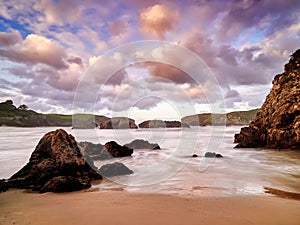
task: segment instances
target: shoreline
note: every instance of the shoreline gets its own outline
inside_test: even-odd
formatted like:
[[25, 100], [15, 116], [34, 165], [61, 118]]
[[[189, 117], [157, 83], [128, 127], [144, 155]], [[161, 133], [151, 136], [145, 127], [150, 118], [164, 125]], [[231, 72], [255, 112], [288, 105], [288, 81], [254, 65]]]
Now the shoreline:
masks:
[[103, 191], [99, 192], [90, 190], [67, 193], [51, 193], [39, 194], [17, 189], [13, 189], [6, 192], [0, 193], [0, 224], [23, 224], [40, 225], [61, 224], [68, 225], [87, 224], [91, 225], [95, 224], [121, 224], [128, 225], [137, 224], [141, 225], [146, 224], [216, 224], [220, 225], [251, 224], [284, 224], [295, 225], [300, 223], [299, 213], [300, 209], [300, 201], [280, 198], [273, 196], [263, 196], [241, 195], [219, 197], [191, 196], [181, 196], [166, 194], [135, 193], [123, 191]]

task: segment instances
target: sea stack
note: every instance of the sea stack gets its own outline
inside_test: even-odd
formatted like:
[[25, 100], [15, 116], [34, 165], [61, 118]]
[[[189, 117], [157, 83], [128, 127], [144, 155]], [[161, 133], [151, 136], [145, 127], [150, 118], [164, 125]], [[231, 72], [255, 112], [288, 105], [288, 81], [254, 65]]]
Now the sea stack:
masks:
[[295, 149], [300, 150], [300, 49], [299, 49], [293, 53], [289, 61], [284, 68], [284, 73], [275, 76], [273, 82], [273, 86], [269, 94], [266, 98], [261, 108], [257, 113], [255, 118], [248, 126], [241, 129], [240, 133], [235, 135], [234, 143], [238, 143], [236, 148], [254, 148], [258, 147], [278, 149]]
[[10, 188], [33, 189], [31, 190], [42, 192], [63, 192], [80, 190], [91, 186], [91, 180], [102, 179], [101, 175], [94, 170], [90, 166], [83, 157], [78, 147], [74, 137], [62, 129], [58, 129], [58, 130], [47, 133], [43, 137], [39, 142], [31, 156], [28, 163], [8, 180], [1, 180], [0, 185], [0, 189], [4, 190]]

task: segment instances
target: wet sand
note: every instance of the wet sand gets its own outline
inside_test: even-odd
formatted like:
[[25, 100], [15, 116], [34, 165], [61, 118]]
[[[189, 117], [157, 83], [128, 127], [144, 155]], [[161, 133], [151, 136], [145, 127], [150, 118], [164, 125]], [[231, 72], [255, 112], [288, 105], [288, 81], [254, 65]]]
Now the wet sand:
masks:
[[33, 193], [26, 193], [22, 190], [11, 190], [4, 193], [0, 193], [0, 225], [22, 224], [29, 225], [51, 225], [55, 224], [74, 225], [84, 224], [95, 225], [101, 224], [110, 225], [154, 224], [163, 225], [170, 224], [175, 225], [190, 224], [204, 224], [233, 225], [238, 224], [249, 225], [257, 224], [272, 225], [277, 224], [300, 225], [300, 201], [288, 199], [284, 199], [273, 196], [237, 196], [215, 197], [185, 196], [164, 195], [156, 194], [143, 194], [131, 193], [123, 191], [109, 191], [79, 192], [58, 194], [52, 193], [39, 194]]

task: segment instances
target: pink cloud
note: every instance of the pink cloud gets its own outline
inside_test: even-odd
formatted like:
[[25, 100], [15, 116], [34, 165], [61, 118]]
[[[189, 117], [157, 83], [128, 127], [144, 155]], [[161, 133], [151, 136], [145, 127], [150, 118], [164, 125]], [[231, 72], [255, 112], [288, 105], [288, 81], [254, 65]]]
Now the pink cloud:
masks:
[[21, 43], [10, 46], [4, 50], [0, 50], [0, 55], [12, 61], [27, 63], [32, 64], [36, 64], [40, 63], [48, 65], [57, 69], [65, 69], [68, 67], [64, 59], [66, 56], [66, 52], [59, 44], [52, 40], [35, 34], [30, 34]]
[[157, 4], [152, 6], [145, 8], [140, 11], [139, 20], [139, 27], [142, 32], [143, 33], [147, 35], [156, 36], [157, 36], [161, 39], [164, 39], [165, 35], [165, 33], [171, 30], [174, 26], [176, 22], [179, 18], [178, 12], [176, 9], [167, 7], [165, 5]]
[[0, 46], [8, 46], [13, 45], [17, 43], [22, 40], [22, 38], [20, 32], [16, 30], [12, 30], [9, 32], [0, 32]]

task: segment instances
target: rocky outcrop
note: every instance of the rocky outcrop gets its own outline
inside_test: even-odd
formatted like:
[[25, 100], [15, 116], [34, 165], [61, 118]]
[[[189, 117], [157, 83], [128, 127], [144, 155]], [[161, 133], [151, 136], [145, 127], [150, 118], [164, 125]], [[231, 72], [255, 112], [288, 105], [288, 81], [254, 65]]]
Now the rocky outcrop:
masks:
[[108, 152], [111, 156], [116, 157], [122, 157], [131, 156], [133, 152], [133, 149], [129, 148], [125, 146], [122, 146], [117, 143], [114, 141], [110, 141], [105, 144], [103, 150], [102, 149], [102, 154], [105, 154], [105, 152]]
[[136, 129], [138, 128], [136, 124], [135, 125], [135, 120], [125, 117], [113, 117], [115, 118], [108, 119], [100, 123], [100, 129]]
[[300, 149], [300, 48], [291, 57], [289, 61], [285, 66], [285, 70], [283, 74], [276, 75], [273, 81], [273, 86], [262, 107], [257, 113], [254, 121], [250, 123], [248, 127], [242, 128], [239, 134], [236, 134], [234, 142], [237, 143], [237, 148], [254, 148], [259, 147], [281, 149]]
[[47, 132], [39, 142], [31, 156], [28, 163], [19, 171], [7, 180], [1, 181], [0, 187], [4, 185], [4, 188], [14, 188], [31, 189], [35, 191], [46, 192], [46, 191], [59, 192], [79, 190], [90, 187], [92, 180], [103, 179], [95, 170], [93, 170], [83, 157], [73, 136], [68, 134], [63, 129], [59, 129], [48, 133]]
[[139, 128], [177, 128], [182, 127], [189, 128], [189, 125], [184, 123], [182, 123], [179, 121], [172, 121], [154, 120], [148, 120], [139, 124]]
[[149, 143], [148, 141], [141, 139], [137, 139], [127, 144], [125, 144], [125, 146], [133, 149], [152, 149], [156, 150], [157, 149], [161, 149], [159, 145], [155, 143]]
[[131, 156], [133, 152], [133, 149], [126, 146], [122, 146], [115, 142], [116, 141], [111, 141], [109, 142], [108, 142], [104, 145], [100, 144], [96, 144], [89, 142], [82, 142], [78, 143], [79, 148], [80, 146], [81, 151], [84, 156], [88, 156], [90, 160], [102, 160], [111, 159], [116, 157], [120, 157]]
[[98, 171], [102, 176], [109, 177], [124, 175], [126, 175], [133, 174], [134, 172], [122, 163], [116, 162], [111, 164], [106, 164], [101, 167]]

